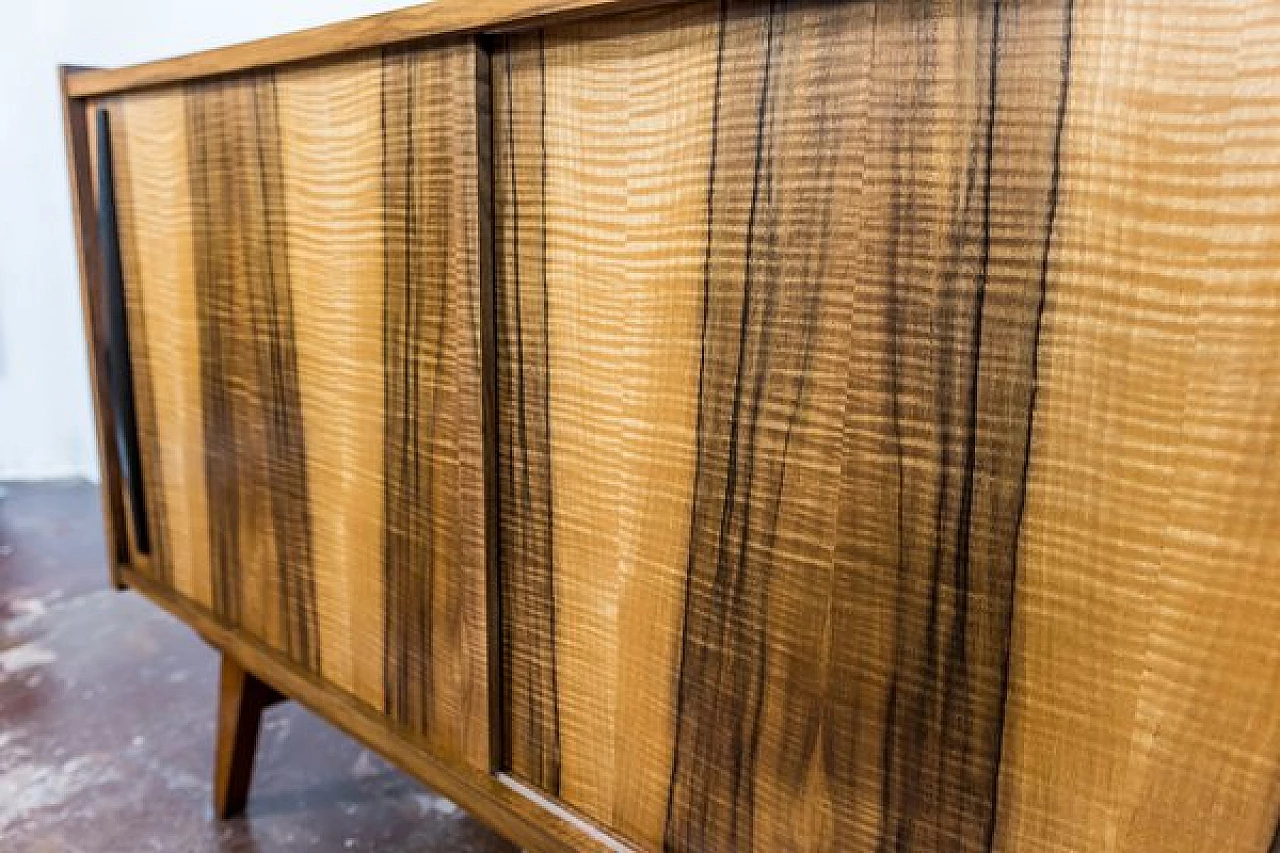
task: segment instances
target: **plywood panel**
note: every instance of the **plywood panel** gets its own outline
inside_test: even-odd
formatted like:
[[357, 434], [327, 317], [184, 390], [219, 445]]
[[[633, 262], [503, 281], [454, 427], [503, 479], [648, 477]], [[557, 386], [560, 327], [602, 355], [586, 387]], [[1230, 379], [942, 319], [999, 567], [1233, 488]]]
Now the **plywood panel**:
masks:
[[494, 53], [500, 509], [506, 765], [514, 775], [647, 850], [1266, 850], [1280, 814], [1280, 655], [1273, 641], [1280, 598], [1271, 443], [1280, 402], [1274, 380], [1275, 258], [1267, 130], [1275, 115], [1273, 3], [1017, 2], [703, 3], [511, 36]]
[[112, 103], [116, 158], [122, 162], [122, 242], [128, 250], [126, 276], [141, 397], [149, 505], [163, 534], [152, 566], [157, 580], [212, 610], [224, 623], [280, 651], [298, 666], [389, 716], [389, 725], [448, 757], [484, 769], [488, 763], [483, 460], [480, 420], [477, 95], [483, 69], [470, 40], [435, 47], [392, 51], [277, 73], [267, 72], [145, 93]]

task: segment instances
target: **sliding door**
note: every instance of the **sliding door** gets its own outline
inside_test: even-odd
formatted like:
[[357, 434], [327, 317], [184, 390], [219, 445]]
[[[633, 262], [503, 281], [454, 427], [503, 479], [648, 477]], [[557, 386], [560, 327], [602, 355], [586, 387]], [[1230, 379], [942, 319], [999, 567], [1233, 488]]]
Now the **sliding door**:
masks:
[[1275, 833], [1280, 746], [1280, 664], [1273, 633], [1280, 620], [1280, 458], [1270, 446], [1280, 411], [1275, 183], [1280, 161], [1259, 128], [1275, 120], [1274, 53], [1240, 3], [883, 2], [700, 3], [524, 33], [501, 40], [493, 53], [498, 437], [504, 765], [515, 778], [648, 850], [1264, 851]]
[[146, 500], [151, 553], [137, 562], [156, 585], [203, 608], [293, 664], [389, 717], [391, 724], [443, 754], [487, 771], [488, 743], [483, 457], [481, 398], [477, 107], [488, 73], [472, 40], [458, 41], [124, 95], [102, 105], [107, 111]]

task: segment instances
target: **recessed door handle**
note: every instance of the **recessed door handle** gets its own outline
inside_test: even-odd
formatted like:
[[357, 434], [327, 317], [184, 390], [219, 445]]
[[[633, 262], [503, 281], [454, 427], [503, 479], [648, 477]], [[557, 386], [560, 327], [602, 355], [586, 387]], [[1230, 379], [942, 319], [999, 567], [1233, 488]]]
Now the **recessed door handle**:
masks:
[[146, 505], [143, 486], [132, 371], [131, 367], [125, 298], [115, 201], [109, 113], [106, 109], [98, 109], [97, 114], [98, 222], [107, 328], [107, 365], [114, 423], [114, 434], [123, 488], [129, 498], [135, 547], [142, 553], [150, 553]]

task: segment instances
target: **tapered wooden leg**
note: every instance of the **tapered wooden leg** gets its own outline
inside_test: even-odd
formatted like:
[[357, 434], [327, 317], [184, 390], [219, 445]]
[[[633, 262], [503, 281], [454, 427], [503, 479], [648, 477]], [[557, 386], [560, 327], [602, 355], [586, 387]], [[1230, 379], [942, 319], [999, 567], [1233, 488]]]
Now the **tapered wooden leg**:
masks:
[[262, 712], [283, 699], [274, 689], [243, 669], [236, 661], [224, 654], [221, 659], [221, 668], [214, 784], [214, 808], [218, 817], [224, 819], [239, 815], [244, 811], [250, 786]]

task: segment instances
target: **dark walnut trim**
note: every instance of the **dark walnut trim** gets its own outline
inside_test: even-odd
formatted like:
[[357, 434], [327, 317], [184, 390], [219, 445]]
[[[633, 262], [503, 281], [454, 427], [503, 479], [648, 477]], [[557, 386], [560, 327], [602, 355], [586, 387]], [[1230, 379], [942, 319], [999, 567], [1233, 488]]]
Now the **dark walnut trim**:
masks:
[[63, 109], [64, 131], [72, 205], [73, 222], [90, 377], [90, 390], [97, 415], [95, 423], [100, 470], [100, 481], [109, 571], [113, 585], [122, 589], [121, 567], [129, 563], [129, 556], [120, 467], [110, 429], [114, 416], [106, 371], [108, 342], [105, 330], [95, 196], [93, 187], [94, 173], [89, 125], [89, 105], [71, 94], [71, 82], [75, 76], [94, 70], [63, 65], [58, 70]]

